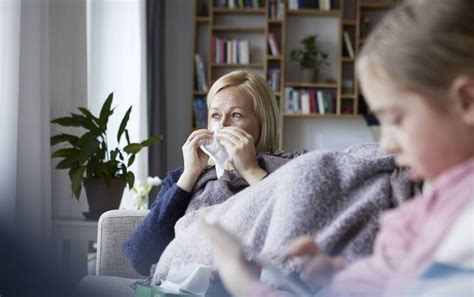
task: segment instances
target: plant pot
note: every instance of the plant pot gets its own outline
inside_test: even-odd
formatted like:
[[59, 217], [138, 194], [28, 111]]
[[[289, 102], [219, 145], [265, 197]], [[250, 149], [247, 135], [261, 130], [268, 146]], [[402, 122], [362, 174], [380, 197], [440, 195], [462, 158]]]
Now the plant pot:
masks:
[[103, 213], [109, 210], [118, 209], [121, 201], [126, 184], [126, 181], [122, 179], [116, 179], [112, 180], [110, 189], [102, 180], [96, 178], [86, 178], [83, 182], [88, 202], [89, 208], [89, 213], [84, 213], [85, 218], [95, 217], [99, 217]]
[[316, 69], [308, 68], [304, 68], [302, 69], [303, 77], [303, 81], [306, 82], [315, 82], [317, 79], [317, 75], [318, 73]]

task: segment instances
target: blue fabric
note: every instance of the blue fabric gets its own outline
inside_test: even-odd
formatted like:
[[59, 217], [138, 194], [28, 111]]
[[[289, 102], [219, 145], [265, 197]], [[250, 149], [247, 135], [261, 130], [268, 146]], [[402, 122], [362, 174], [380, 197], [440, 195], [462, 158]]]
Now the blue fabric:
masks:
[[184, 215], [191, 198], [191, 193], [179, 188], [176, 184], [183, 171], [183, 168], [179, 168], [169, 172], [162, 182], [160, 191], [150, 209], [150, 213], [146, 217], [143, 222], [139, 225], [122, 247], [123, 252], [128, 258], [133, 268], [142, 275], [147, 276], [150, 274], [150, 269], [153, 264], [157, 263], [161, 254], [167, 246], [175, 237], [174, 230], [175, 223]]

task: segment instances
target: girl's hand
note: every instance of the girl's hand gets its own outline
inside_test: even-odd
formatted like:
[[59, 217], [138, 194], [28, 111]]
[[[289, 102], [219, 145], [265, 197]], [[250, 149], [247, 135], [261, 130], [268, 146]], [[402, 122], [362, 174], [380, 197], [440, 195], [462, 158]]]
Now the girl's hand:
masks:
[[231, 156], [234, 169], [238, 171], [241, 176], [251, 185], [263, 179], [267, 172], [260, 167], [256, 159], [255, 142], [251, 135], [239, 127], [229, 126], [221, 129], [220, 131], [216, 132], [216, 137], [227, 150]]
[[314, 283], [323, 286], [327, 286], [332, 279], [335, 273], [343, 269], [346, 265], [345, 261], [339, 257], [331, 257], [324, 254], [311, 236], [305, 236], [297, 239], [289, 246], [283, 257], [283, 260], [293, 262], [299, 272], [302, 279], [309, 283]]
[[213, 227], [208, 225], [205, 221], [206, 210], [198, 217], [198, 227], [208, 238], [212, 244], [218, 266], [219, 275], [226, 289], [230, 292], [232, 296], [247, 296], [249, 289], [258, 284], [261, 268], [252, 262], [246, 260], [239, 247], [234, 244], [221, 233], [216, 231]]
[[194, 186], [195, 183], [204, 169], [208, 161], [209, 157], [205, 153], [200, 150], [200, 141], [207, 139], [211, 140], [213, 135], [213, 131], [206, 129], [200, 129], [192, 132], [182, 147], [183, 156], [184, 162], [184, 169], [183, 173], [179, 179], [177, 185], [184, 190], [190, 192]]

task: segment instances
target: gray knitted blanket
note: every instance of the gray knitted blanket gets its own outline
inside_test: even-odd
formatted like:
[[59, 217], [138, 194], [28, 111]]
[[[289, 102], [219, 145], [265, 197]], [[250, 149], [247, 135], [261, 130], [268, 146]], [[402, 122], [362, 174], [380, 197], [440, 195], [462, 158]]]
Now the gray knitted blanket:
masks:
[[[393, 156], [385, 154], [374, 144], [356, 145], [342, 152], [316, 151], [310, 152], [297, 158], [283, 166], [259, 183], [240, 192], [224, 202], [208, 207], [209, 211], [220, 219], [224, 226], [239, 237], [245, 245], [257, 250], [265, 257], [273, 257], [281, 253], [290, 241], [301, 235], [313, 235], [326, 253], [341, 255], [350, 261], [371, 253], [374, 239], [378, 226], [379, 212], [396, 206], [411, 196], [413, 187], [406, 172], [398, 170], [395, 166]], [[200, 212], [191, 210], [175, 224], [175, 238], [164, 251], [157, 265], [153, 278], [153, 282], [166, 277], [172, 260], [178, 258], [188, 262], [200, 263], [216, 268], [212, 246], [205, 236], [199, 230], [195, 222]]]

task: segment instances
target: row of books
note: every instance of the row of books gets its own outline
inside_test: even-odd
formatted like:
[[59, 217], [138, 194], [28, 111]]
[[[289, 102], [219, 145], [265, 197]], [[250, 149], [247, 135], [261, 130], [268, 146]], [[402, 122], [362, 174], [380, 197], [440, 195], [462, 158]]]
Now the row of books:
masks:
[[195, 54], [195, 66], [196, 84], [197, 90], [201, 91], [202, 92], [206, 92], [208, 91], [208, 87], [205, 69], [203, 61], [200, 55], [199, 54]]
[[331, 10], [333, 7], [331, 0], [289, 0], [288, 7], [290, 10], [305, 9], [309, 9], [307, 8], [314, 9], [327, 10]]
[[268, 17], [271, 19], [283, 19], [284, 15], [285, 4], [284, 0], [270, 0], [269, 6]]
[[250, 48], [248, 40], [226, 39], [216, 37], [212, 37], [211, 52], [211, 56], [214, 63], [242, 64], [246, 64], [250, 63]]
[[232, 9], [237, 8], [263, 8], [264, 6], [264, 0], [214, 0], [214, 7], [221, 8], [228, 8]]
[[194, 96], [193, 101], [193, 114], [194, 126], [198, 129], [207, 128], [207, 107], [205, 97], [201, 96]]
[[271, 55], [274, 56], [280, 56], [281, 52], [280, 53], [279, 43], [274, 32], [269, 32], [268, 35], [268, 41], [270, 49]]
[[285, 112], [290, 113], [301, 113], [305, 114], [316, 113], [321, 114], [332, 113], [336, 113], [336, 94], [335, 90], [302, 89], [285, 88], [285, 98], [286, 102], [285, 107]]
[[269, 69], [268, 74], [268, 82], [274, 92], [279, 92], [280, 90], [280, 73], [281, 73], [279, 69]]

